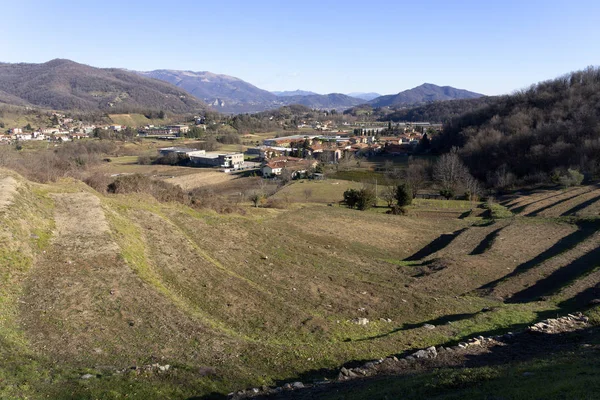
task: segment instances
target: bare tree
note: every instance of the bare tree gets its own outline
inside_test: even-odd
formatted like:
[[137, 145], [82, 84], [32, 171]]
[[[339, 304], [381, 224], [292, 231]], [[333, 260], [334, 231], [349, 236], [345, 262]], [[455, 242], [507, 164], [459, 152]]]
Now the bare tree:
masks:
[[459, 157], [457, 148], [453, 148], [450, 152], [441, 156], [433, 167], [433, 179], [441, 186], [442, 190], [456, 192], [469, 174], [469, 171]]
[[391, 208], [394, 203], [396, 199], [396, 190], [397, 186], [391, 183], [389, 183], [382, 189], [381, 194], [381, 196], [384, 201], [386, 201], [388, 207]]
[[404, 172], [404, 178], [405, 182], [409, 185], [412, 192], [413, 199], [415, 198], [419, 190], [421, 190], [430, 179], [431, 173], [431, 165], [428, 161], [422, 160], [417, 160], [415, 161], [411, 161], [408, 166]]

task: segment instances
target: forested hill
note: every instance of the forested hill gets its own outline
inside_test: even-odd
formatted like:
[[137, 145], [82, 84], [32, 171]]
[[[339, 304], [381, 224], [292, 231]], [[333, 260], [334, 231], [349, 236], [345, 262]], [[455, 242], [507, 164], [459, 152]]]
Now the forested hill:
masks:
[[518, 93], [500, 98], [487, 106], [460, 116], [447, 124], [435, 144], [440, 151], [446, 151], [455, 146], [461, 147], [461, 155], [474, 174], [481, 178], [488, 178], [501, 172], [518, 177], [537, 177], [550, 174], [557, 169], [576, 168], [589, 175], [597, 175], [600, 171], [600, 69], [591, 67], [585, 70], [572, 73], [556, 79], [540, 83]]
[[367, 103], [375, 108], [380, 107], [389, 107], [394, 108], [411, 105], [416, 105], [431, 102], [448, 100], [478, 98], [484, 95], [462, 89], [458, 89], [448, 86], [443, 87], [428, 83], [425, 83], [417, 87], [403, 91], [394, 95], [387, 95], [375, 98]]
[[31, 105], [58, 110], [129, 112], [136, 112], [150, 110], [161, 110], [176, 113], [189, 113], [207, 109], [206, 104], [171, 84], [140, 76], [136, 73], [115, 69], [107, 69], [97, 68], [62, 59], [58, 59], [40, 64], [32, 64], [22, 63], [16, 64], [0, 63], [0, 102], [21, 105]]
[[420, 122], [425, 121], [439, 123], [447, 122], [465, 113], [479, 109], [499, 100], [498, 97], [486, 96], [473, 99], [466, 99], [442, 101], [438, 101], [420, 106], [400, 109], [386, 115], [381, 118], [382, 121], [386, 121], [391, 120], [396, 122], [400, 121], [407, 122]]

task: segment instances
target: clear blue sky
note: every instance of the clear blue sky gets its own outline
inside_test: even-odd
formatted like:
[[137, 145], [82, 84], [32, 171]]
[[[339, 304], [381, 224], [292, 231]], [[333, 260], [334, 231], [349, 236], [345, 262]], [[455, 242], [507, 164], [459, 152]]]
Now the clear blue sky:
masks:
[[43, 62], [56, 58], [65, 58], [98, 67], [119, 67], [138, 70], [169, 69], [208, 71], [236, 76], [267, 90], [311, 90], [322, 93], [333, 92], [374, 91], [385, 94], [395, 93], [426, 82], [457, 87], [492, 95], [505, 93], [591, 65], [600, 65], [600, 1], [516, 0], [363, 1], [313, 0], [291, 1], [260, 0], [166, 1], [144, 0], [71, 0], [67, 1], [3, 0], [1, 6], [0, 62]]

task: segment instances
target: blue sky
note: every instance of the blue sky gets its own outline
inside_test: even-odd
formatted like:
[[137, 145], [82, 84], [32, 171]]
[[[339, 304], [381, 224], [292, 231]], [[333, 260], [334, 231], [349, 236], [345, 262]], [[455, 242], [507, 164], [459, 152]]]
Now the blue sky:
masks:
[[385, 94], [395, 93], [426, 82], [457, 87], [492, 95], [511, 92], [537, 82], [600, 63], [600, 2], [547, 0], [411, 1], [304, 0], [300, 1], [248, 0], [185, 1], [89, 0], [67, 1], [3, 0], [0, 6], [3, 24], [0, 39], [0, 62], [43, 62], [56, 58], [65, 58], [98, 67], [119, 67], [138, 70], [169, 69], [208, 71], [236, 76], [266, 90], [311, 90], [322, 93], [335, 92], [374, 91]]

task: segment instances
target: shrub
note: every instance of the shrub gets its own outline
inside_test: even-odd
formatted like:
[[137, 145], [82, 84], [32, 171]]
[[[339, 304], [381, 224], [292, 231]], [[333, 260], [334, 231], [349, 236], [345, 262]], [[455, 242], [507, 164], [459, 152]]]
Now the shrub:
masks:
[[153, 161], [153, 158], [148, 155], [143, 155], [138, 157], [137, 163], [141, 165], [151, 165]]
[[368, 188], [364, 188], [358, 191], [358, 197], [357, 201], [356, 206], [358, 210], [365, 210], [370, 209], [374, 205], [376, 201], [376, 197], [375, 193], [372, 189]]
[[558, 181], [563, 187], [567, 188], [573, 186], [580, 186], [583, 181], [584, 175], [575, 169], [568, 169], [567, 172], [559, 177]]
[[513, 216], [513, 213], [505, 207], [501, 205], [494, 202], [493, 199], [489, 199], [483, 206], [484, 209], [488, 210], [490, 218], [495, 219], [509, 218]]
[[409, 205], [412, 203], [413, 195], [411, 188], [406, 184], [404, 183], [399, 185], [398, 185], [396, 189], [396, 196], [397, 203], [399, 207], [404, 207]]
[[107, 186], [107, 192], [116, 194], [139, 193], [146, 193], [152, 195], [158, 202], [177, 202], [185, 204], [189, 204], [189, 197], [179, 186], [173, 185], [163, 181], [155, 180], [140, 174], [135, 174], [119, 177]]
[[353, 189], [349, 189], [344, 192], [344, 202], [348, 207], [353, 208], [355, 207], [359, 210], [366, 210], [372, 207], [376, 200], [375, 192], [371, 189], [367, 188], [364, 188], [359, 190]]
[[111, 178], [105, 174], [97, 172], [92, 174], [83, 180], [89, 186], [100, 193], [106, 193], [108, 189], [108, 186], [111, 182]]
[[354, 208], [356, 205], [358, 201], [359, 191], [354, 189], [347, 189], [343, 194], [344, 199], [344, 203], [350, 208]]
[[453, 190], [451, 189], [443, 189], [441, 190], [440, 191], [440, 195], [447, 199], [448, 200], [454, 198], [455, 195]]

